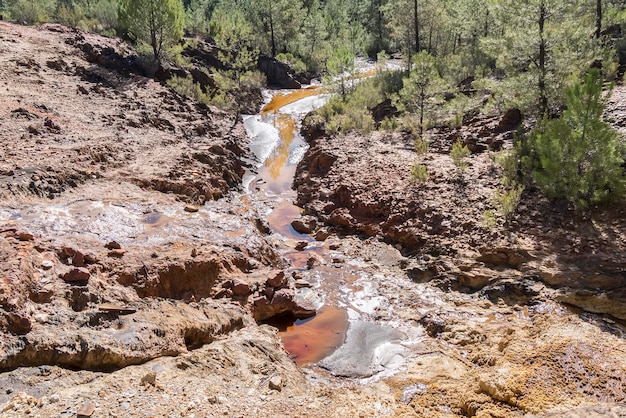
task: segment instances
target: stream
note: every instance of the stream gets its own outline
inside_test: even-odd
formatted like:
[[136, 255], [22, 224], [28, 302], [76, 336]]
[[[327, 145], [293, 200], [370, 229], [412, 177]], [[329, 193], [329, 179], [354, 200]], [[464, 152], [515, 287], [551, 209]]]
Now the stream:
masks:
[[[303, 320], [288, 318], [278, 318], [270, 323], [278, 328], [284, 347], [300, 366], [316, 364], [336, 375], [356, 377], [367, 377], [386, 369], [395, 369], [402, 363], [408, 338], [407, 333], [393, 328], [376, 324], [371, 318], [379, 308], [389, 306], [384, 297], [379, 295], [373, 283], [377, 278], [372, 277], [363, 260], [348, 259], [338, 250], [338, 246], [311, 238], [294, 230], [291, 223], [302, 211], [291, 202], [296, 201], [296, 191], [291, 188], [297, 165], [309, 147], [299, 133], [302, 119], [311, 111], [323, 105], [329, 96], [321, 92], [317, 86], [310, 86], [298, 91], [266, 91], [267, 101], [260, 114], [244, 117], [244, 124], [251, 141], [250, 148], [261, 162], [258, 167], [258, 174], [248, 176], [244, 183], [250, 195], [267, 202], [273, 209], [265, 215], [273, 234], [274, 244], [289, 262], [297, 277], [304, 271], [311, 288], [301, 287], [296, 296], [314, 303], [318, 309], [316, 316]], [[413, 329], [409, 333], [419, 335], [419, 330]], [[305, 248], [299, 252], [296, 247]], [[317, 259], [319, 264], [310, 262]]]

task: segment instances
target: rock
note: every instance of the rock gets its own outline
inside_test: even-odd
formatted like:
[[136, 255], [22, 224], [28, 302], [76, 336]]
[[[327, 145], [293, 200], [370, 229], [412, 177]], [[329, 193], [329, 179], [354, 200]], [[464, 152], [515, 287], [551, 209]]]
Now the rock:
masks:
[[31, 241], [34, 239], [34, 235], [30, 233], [22, 231], [20, 232], [18, 232], [18, 240], [23, 241]]
[[66, 282], [76, 284], [86, 284], [90, 278], [90, 273], [88, 269], [81, 267], [75, 268], [64, 274], [63, 279]]
[[108, 249], [112, 250], [117, 249], [121, 249], [121, 245], [118, 242], [114, 241], [110, 241], [104, 246]]
[[50, 260], [44, 260], [41, 262], [41, 266], [44, 270], [48, 270], [54, 267], [54, 262]]
[[295, 281], [294, 285], [296, 289], [301, 288], [311, 288], [312, 286], [310, 283], [302, 279]]
[[378, 127], [383, 120], [387, 118], [394, 118], [398, 116], [399, 112], [396, 106], [393, 105], [391, 99], [387, 99], [370, 109], [370, 111], [375, 122], [377, 127]]
[[333, 375], [349, 377], [369, 377], [383, 369], [387, 369], [397, 363], [397, 359], [406, 356], [406, 349], [399, 343], [405, 336], [402, 332], [391, 328], [363, 321], [355, 321], [350, 323], [345, 343], [332, 354], [319, 363], [321, 367], [330, 371]]
[[317, 221], [313, 217], [309, 216], [302, 216], [292, 221], [291, 224], [295, 231], [302, 234], [310, 234], [316, 229], [317, 225]]
[[626, 322], [626, 288], [621, 288], [614, 291], [600, 292], [585, 290], [567, 289], [560, 289], [556, 299], [560, 302], [566, 303], [580, 308], [589, 312], [601, 314], [607, 314]]
[[120, 258], [124, 256], [125, 252], [124, 250], [120, 249], [114, 249], [108, 252], [108, 256], [115, 258]]
[[354, 222], [354, 218], [350, 214], [348, 209], [344, 208], [338, 208], [333, 210], [331, 214], [329, 219], [332, 224], [341, 227], [347, 228], [352, 226]]
[[54, 394], [49, 397], [49, 402], [52, 403], [56, 403], [60, 401], [60, 396], [58, 394]]
[[314, 268], [316, 266], [320, 265], [322, 261], [318, 255], [314, 254], [307, 260], [307, 267], [309, 270]]
[[146, 386], [150, 385], [154, 386], [156, 384], [156, 380], [157, 374], [155, 371], [150, 371], [144, 375], [141, 379], [140, 383], [142, 386]]
[[499, 133], [507, 131], [516, 130], [519, 126], [522, 121], [522, 114], [520, 110], [516, 108], [508, 110], [501, 119], [497, 126], [495, 130], [496, 133]]
[[518, 270], [522, 264], [532, 259], [528, 252], [522, 249], [501, 247], [493, 248], [484, 247], [479, 249], [481, 255], [475, 259], [481, 262], [498, 266], [507, 266]]
[[321, 228], [316, 232], [315, 236], [314, 236], [317, 241], [324, 241], [331, 235], [329, 231], [325, 228]]
[[285, 271], [278, 271], [269, 278], [267, 279], [266, 284], [268, 286], [275, 288], [280, 288], [285, 286], [288, 282], [288, 280], [284, 272]]
[[91, 417], [93, 414], [95, 410], [95, 405], [91, 403], [85, 403], [80, 406], [77, 411], [77, 416], [78, 418], [85, 417]]
[[232, 290], [234, 295], [237, 296], [246, 296], [251, 295], [252, 291], [249, 284], [243, 281], [239, 280], [238, 280], [233, 283]]
[[269, 388], [273, 390], [281, 391], [283, 386], [283, 380], [281, 376], [279, 375], [274, 375], [269, 381]]
[[314, 304], [308, 301], [297, 301], [294, 306], [291, 310], [292, 315], [299, 319], [304, 319], [309, 318], [316, 315], [317, 311]]
[[102, 304], [97, 306], [100, 311], [120, 314], [123, 315], [131, 314], [136, 312], [137, 310], [133, 308], [122, 306], [111, 304]]
[[6, 317], [8, 324], [8, 330], [12, 333], [18, 335], [23, 335], [28, 333], [31, 331], [32, 327], [31, 321], [29, 320], [27, 316], [18, 313], [12, 312], [6, 313]]
[[195, 213], [199, 211], [199, 208], [195, 206], [189, 205], [188, 205], [184, 207], [184, 211], [190, 213]]
[[72, 265], [76, 266], [77, 267], [84, 267], [85, 265], [85, 256], [80, 252], [78, 251], [77, 250], [72, 258]]
[[266, 75], [267, 83], [269, 85], [287, 89], [300, 89], [302, 84], [295, 79], [291, 69], [288, 65], [282, 63], [273, 58], [265, 56], [259, 56], [258, 68], [260, 72]]
[[306, 241], [301, 241], [297, 243], [295, 247], [296, 251], [302, 251], [307, 248], [308, 242]]

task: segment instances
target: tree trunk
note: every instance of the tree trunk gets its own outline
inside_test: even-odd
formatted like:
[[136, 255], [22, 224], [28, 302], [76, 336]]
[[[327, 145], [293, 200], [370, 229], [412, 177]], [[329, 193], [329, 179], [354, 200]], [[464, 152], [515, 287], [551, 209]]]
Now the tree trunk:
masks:
[[383, 26], [381, 4], [381, 0], [378, 0], [377, 5], [377, 24], [378, 42], [378, 46], [377, 50], [382, 52], [383, 48]]
[[546, 72], [547, 74], [546, 65], [546, 44], [544, 28], [547, 13], [544, 0], [540, 3], [539, 18], [539, 35], [540, 39], [539, 48], [539, 75], [538, 86], [540, 98], [540, 110], [542, 115], [545, 115], [548, 110], [548, 101], [546, 93]]
[[598, 40], [601, 36], [602, 28], [602, 0], [596, 0], [596, 31], [595, 35]]
[[419, 30], [418, 9], [418, 0], [414, 0], [414, 17], [413, 15], [415, 34], [415, 53], [417, 53], [420, 51]]

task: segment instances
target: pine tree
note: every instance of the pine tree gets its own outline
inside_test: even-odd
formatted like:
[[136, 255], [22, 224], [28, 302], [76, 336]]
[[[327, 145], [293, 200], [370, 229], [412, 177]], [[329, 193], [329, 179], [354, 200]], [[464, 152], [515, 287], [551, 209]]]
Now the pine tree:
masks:
[[506, 89], [512, 89], [514, 93], [520, 93], [518, 97], [524, 97], [528, 91], [529, 84], [535, 87], [530, 90], [531, 97], [527, 103], [511, 103], [529, 112], [535, 112], [541, 116], [545, 113], [558, 108], [562, 103], [560, 95], [566, 83], [579, 77], [595, 61], [603, 56], [596, 39], [592, 36], [594, 29], [594, 18], [582, 4], [573, 0], [530, 0], [521, 2], [517, 0], [491, 0], [489, 5], [493, 23], [497, 28], [490, 37], [483, 39], [482, 46], [484, 51], [495, 59], [498, 69], [507, 75], [507, 82], [502, 87]]
[[410, 76], [404, 80], [404, 86], [400, 93], [400, 99], [406, 110], [418, 112], [419, 117], [419, 134], [423, 133], [426, 112], [441, 104], [446, 85], [444, 80], [440, 76], [437, 70], [435, 58], [424, 50], [413, 57], [413, 68], [410, 73]]
[[183, 34], [184, 12], [182, 0], [120, 0], [118, 4], [118, 19], [120, 24], [136, 42], [144, 42], [151, 46], [155, 62], [162, 58], [163, 51], [173, 45], [181, 39]]
[[523, 166], [527, 167], [535, 183], [548, 198], [555, 199], [565, 199], [580, 209], [621, 197], [624, 192], [625, 179], [622, 167], [624, 148], [621, 144], [619, 134], [601, 119], [605, 107], [602, 95], [602, 81], [597, 70], [593, 70], [585, 77], [584, 82], [567, 89], [567, 109], [559, 119], [550, 120], [546, 118], [539, 122], [527, 138], [527, 154], [522, 157]]

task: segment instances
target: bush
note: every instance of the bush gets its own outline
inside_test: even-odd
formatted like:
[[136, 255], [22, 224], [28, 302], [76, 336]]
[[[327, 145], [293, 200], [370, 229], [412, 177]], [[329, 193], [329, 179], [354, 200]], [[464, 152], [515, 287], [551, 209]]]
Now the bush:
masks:
[[470, 155], [469, 149], [458, 140], [453, 146], [450, 155], [456, 167], [458, 168], [459, 172], [463, 172], [467, 168], [468, 164], [464, 159]]
[[509, 220], [511, 216], [515, 211], [519, 204], [524, 187], [518, 184], [513, 184], [508, 190], [506, 189], [497, 192], [494, 197], [494, 204], [499, 212], [504, 216], [506, 220]]
[[423, 138], [419, 136], [415, 138], [414, 143], [414, 148], [417, 155], [420, 156], [425, 154], [428, 152], [429, 144], [427, 140]]
[[210, 102], [207, 96], [202, 90], [200, 85], [194, 82], [191, 76], [185, 78], [174, 76], [171, 79], [167, 80], [166, 84], [173, 89], [178, 93], [183, 96], [191, 98], [199, 102], [207, 104]]
[[32, 25], [41, 23], [48, 20], [54, 6], [51, 1], [45, 0], [16, 0], [9, 8], [10, 15], [15, 21], [30, 24]]
[[411, 180], [416, 183], [421, 183], [427, 180], [429, 176], [426, 166], [422, 164], [416, 163], [411, 167]]
[[579, 83], [566, 90], [567, 108], [559, 119], [552, 120], [542, 119], [526, 138], [522, 148], [522, 163], [530, 178], [547, 197], [554, 200], [566, 200], [579, 209], [587, 209], [590, 205], [603, 203], [622, 197], [624, 192], [624, 175], [622, 167], [624, 148], [621, 143], [619, 134], [601, 119], [605, 107], [602, 96], [602, 81], [598, 70], [593, 69], [585, 78], [583, 84]]

